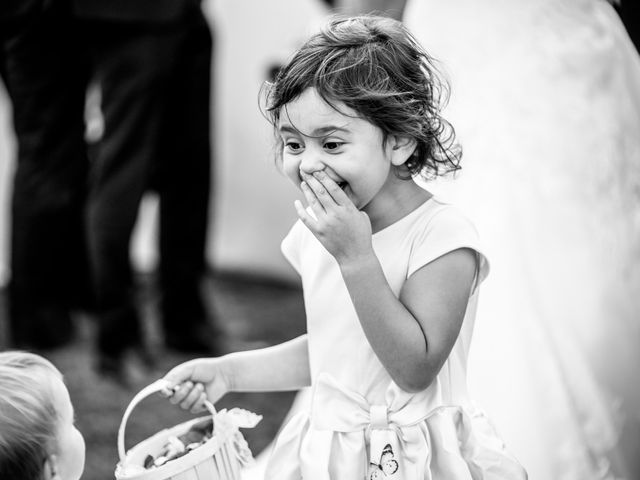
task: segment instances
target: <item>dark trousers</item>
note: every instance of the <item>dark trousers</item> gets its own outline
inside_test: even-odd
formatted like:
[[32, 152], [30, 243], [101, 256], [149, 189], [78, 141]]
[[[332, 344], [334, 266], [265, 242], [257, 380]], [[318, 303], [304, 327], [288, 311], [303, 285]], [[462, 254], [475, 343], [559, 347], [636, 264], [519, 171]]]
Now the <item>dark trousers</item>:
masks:
[[18, 155], [14, 180], [11, 213], [11, 280], [9, 286], [10, 326], [14, 344], [18, 346], [50, 346], [66, 341], [71, 333], [69, 310], [88, 303], [89, 295], [86, 257], [84, 215], [87, 168], [83, 117], [87, 66], [77, 49], [75, 22], [59, 8], [53, 7], [43, 12], [27, 14], [0, 22], [0, 71], [13, 105], [14, 127], [18, 144]]
[[[98, 348], [103, 355], [117, 355], [141, 342], [140, 320], [134, 301], [134, 286], [129, 254], [131, 236], [142, 195], [152, 187], [160, 196], [160, 237], [162, 316], [166, 335], [189, 333], [208, 321], [200, 292], [200, 283], [205, 270], [205, 254], [210, 182], [210, 77], [212, 40], [208, 25], [198, 7], [171, 21], [152, 24], [75, 19], [63, 2], [52, 2], [30, 14], [0, 21], [0, 71], [12, 101], [18, 145], [18, 156], [12, 202], [11, 277], [9, 292], [11, 334], [14, 346], [53, 346], [63, 343], [71, 334], [69, 311], [77, 307], [95, 306], [98, 319]], [[84, 138], [84, 112], [87, 84], [91, 78], [100, 85], [105, 126], [104, 136], [88, 150]]]
[[131, 23], [116, 24], [100, 21], [87, 22], [85, 32], [95, 78], [102, 91], [102, 107], [105, 124], [104, 137], [89, 151], [92, 167], [88, 205], [88, 224], [90, 255], [98, 306], [99, 348], [104, 354], [117, 354], [140, 339], [140, 323], [135, 309], [133, 281], [129, 256], [129, 245], [141, 197], [151, 187], [158, 192], [160, 200], [160, 276], [162, 315], [166, 335], [188, 331], [207, 320], [200, 292], [200, 284], [205, 268], [205, 244], [208, 215], [210, 172], [210, 78], [212, 39], [207, 23], [199, 9], [181, 20], [161, 25]]

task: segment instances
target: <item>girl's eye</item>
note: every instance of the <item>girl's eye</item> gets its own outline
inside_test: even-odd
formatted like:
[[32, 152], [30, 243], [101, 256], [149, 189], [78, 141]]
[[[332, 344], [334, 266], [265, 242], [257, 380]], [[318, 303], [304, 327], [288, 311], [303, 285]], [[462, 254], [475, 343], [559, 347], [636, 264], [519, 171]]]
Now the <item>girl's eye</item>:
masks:
[[285, 141], [284, 146], [285, 150], [291, 153], [298, 153], [302, 151], [303, 147], [300, 143], [293, 141]]
[[324, 148], [329, 151], [333, 151], [337, 150], [345, 144], [342, 142], [332, 141], [330, 142], [325, 142], [324, 144]]

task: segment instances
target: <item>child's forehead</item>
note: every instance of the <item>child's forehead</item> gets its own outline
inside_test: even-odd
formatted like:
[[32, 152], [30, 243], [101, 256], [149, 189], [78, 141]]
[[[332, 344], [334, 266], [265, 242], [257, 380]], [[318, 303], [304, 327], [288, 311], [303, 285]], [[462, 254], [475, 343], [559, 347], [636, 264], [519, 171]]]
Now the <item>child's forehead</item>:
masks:
[[314, 87], [308, 87], [297, 96], [284, 105], [283, 109], [285, 113], [301, 113], [305, 115], [313, 115], [321, 117], [327, 117], [332, 118], [336, 116], [340, 116], [345, 117], [352, 116], [355, 112], [338, 99], [330, 98], [324, 96]]
[[292, 130], [310, 132], [316, 131], [322, 132], [337, 130], [349, 130], [359, 117], [355, 111], [339, 101], [326, 101], [315, 88], [308, 88], [295, 98], [283, 106], [279, 115], [278, 128], [282, 131]]

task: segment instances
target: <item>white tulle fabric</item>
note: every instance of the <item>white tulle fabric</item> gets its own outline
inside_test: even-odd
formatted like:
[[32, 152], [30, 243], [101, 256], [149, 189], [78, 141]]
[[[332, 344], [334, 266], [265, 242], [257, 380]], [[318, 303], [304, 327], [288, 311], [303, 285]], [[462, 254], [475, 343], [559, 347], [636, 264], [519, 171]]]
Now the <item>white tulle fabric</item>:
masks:
[[[402, 391], [392, 380], [368, 344], [336, 262], [305, 226], [298, 222], [282, 243], [283, 252], [300, 274], [304, 288], [312, 385], [311, 402], [295, 414], [277, 436], [264, 478], [283, 480], [344, 480], [385, 478], [401, 480], [445, 479], [450, 480], [519, 480], [527, 477], [522, 467], [508, 452], [485, 415], [474, 406], [467, 393], [466, 366], [472, 334], [480, 284], [488, 273], [488, 265], [480, 247], [475, 227], [459, 210], [433, 198], [396, 223], [373, 235], [373, 246], [392, 291], [398, 295], [406, 279], [416, 270], [442, 255], [458, 248], [469, 248], [477, 252], [478, 268], [475, 289], [470, 299], [459, 336], [448, 359], [433, 383], [423, 392], [412, 394]], [[376, 466], [382, 464], [382, 454], [388, 444], [398, 467], [396, 472], [384, 472]]]
[[636, 442], [625, 446], [629, 452], [640, 447], [630, 433], [636, 427], [640, 393], [636, 379], [640, 361], [637, 346], [640, 342], [640, 114], [640, 58], [612, 7], [603, 0], [409, 0], [404, 21], [429, 51], [439, 59], [452, 84], [451, 102], [445, 113], [456, 129], [464, 150], [462, 175], [456, 181], [430, 187], [464, 208], [476, 222], [492, 262], [492, 275], [483, 288], [469, 370], [470, 391], [491, 417], [533, 480], [579, 480], [637, 478], [638, 472], [628, 472], [622, 453], [622, 442]]

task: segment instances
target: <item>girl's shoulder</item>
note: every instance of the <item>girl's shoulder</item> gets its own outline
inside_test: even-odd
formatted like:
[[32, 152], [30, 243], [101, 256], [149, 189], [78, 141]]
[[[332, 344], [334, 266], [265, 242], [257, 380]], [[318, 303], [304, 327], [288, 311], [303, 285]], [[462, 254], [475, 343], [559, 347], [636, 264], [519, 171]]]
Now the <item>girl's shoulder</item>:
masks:
[[474, 223], [466, 213], [454, 204], [447, 202], [434, 195], [407, 215], [385, 229], [378, 232], [373, 236], [393, 236], [400, 235], [406, 238], [411, 238], [415, 241], [420, 241], [435, 234], [439, 234], [445, 238], [452, 236], [457, 237], [461, 235], [472, 237], [477, 237], [478, 233]]
[[478, 260], [478, 269], [481, 280], [488, 274], [489, 264], [476, 226], [469, 215], [463, 210], [454, 204], [432, 197], [426, 204], [421, 207], [404, 233], [409, 244], [408, 275], [410, 275], [422, 266], [441, 256], [458, 249], [467, 248], [476, 252]]
[[440, 199], [434, 196], [429, 200], [433, 202], [431, 211], [424, 215], [423, 224], [431, 230], [445, 230], [448, 234], [456, 236], [461, 235], [466, 235], [479, 238], [478, 231], [475, 224], [469, 215], [463, 210], [455, 204]]

